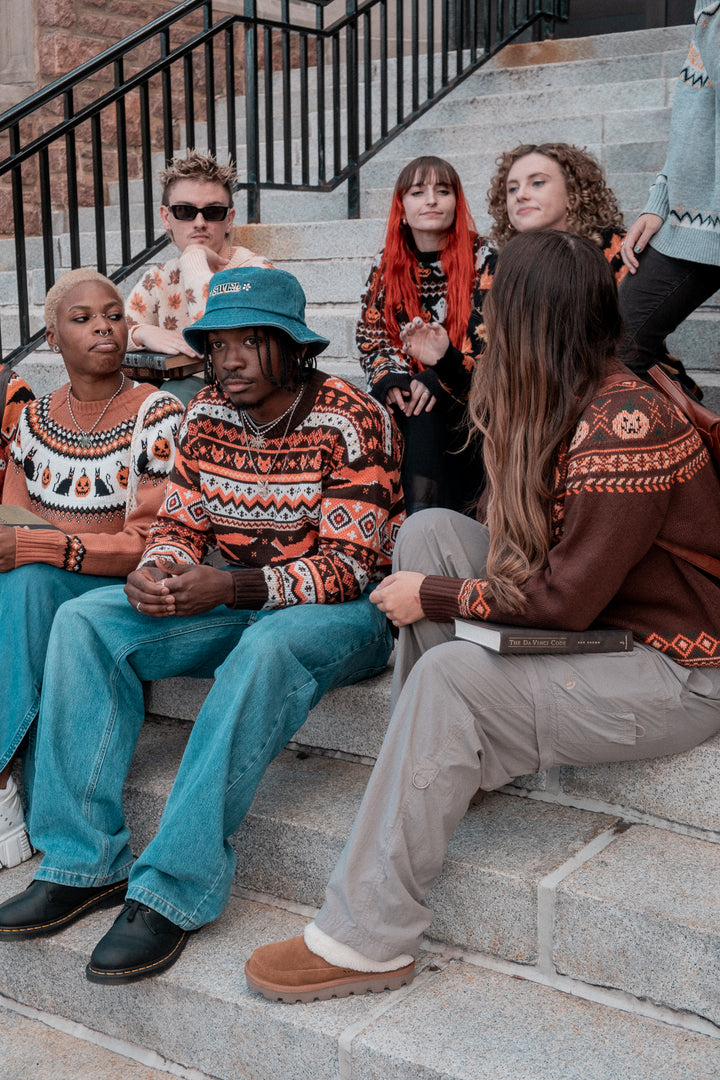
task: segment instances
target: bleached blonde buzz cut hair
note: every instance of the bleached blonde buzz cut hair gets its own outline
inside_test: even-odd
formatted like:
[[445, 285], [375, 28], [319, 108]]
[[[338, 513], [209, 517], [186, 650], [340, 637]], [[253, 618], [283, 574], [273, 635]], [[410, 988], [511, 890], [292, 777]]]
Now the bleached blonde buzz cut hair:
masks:
[[56, 325], [58, 308], [65, 295], [78, 285], [88, 282], [101, 282], [107, 285], [115, 294], [124, 312], [124, 299], [116, 285], [104, 275], [93, 269], [80, 268], [70, 271], [65, 274], [51, 287], [46, 296], [44, 310], [46, 329], [55, 329]]
[[207, 183], [217, 183], [225, 188], [230, 205], [232, 205], [232, 188], [237, 176], [235, 166], [229, 156], [226, 165], [221, 165], [212, 153], [200, 154], [194, 149], [188, 149], [184, 157], [174, 157], [165, 169], [159, 173], [159, 179], [162, 185], [162, 205], [169, 206], [169, 192], [172, 185], [181, 180], [201, 181]]

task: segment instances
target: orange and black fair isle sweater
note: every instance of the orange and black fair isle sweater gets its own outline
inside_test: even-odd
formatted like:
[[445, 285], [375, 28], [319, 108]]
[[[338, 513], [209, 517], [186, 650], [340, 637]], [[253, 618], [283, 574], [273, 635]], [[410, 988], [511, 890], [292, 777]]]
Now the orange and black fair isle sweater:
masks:
[[240, 412], [219, 387], [207, 386], [190, 401], [180, 434], [175, 465], [162, 508], [148, 538], [143, 565], [162, 559], [198, 564], [210, 549], [217, 547], [234, 579], [234, 607], [256, 610], [286, 607], [301, 603], [337, 603], [357, 598], [367, 585], [388, 573], [396, 534], [404, 515], [398, 465], [401, 456], [397, 437], [387, 412], [369, 397], [341, 379], [315, 372], [305, 387], [286, 436], [287, 419], [282, 417], [264, 433], [266, 447], [249, 447]]
[[0, 422], [0, 496], [1, 498], [10, 452], [10, 447], [15, 437], [18, 421], [23, 408], [34, 396], [29, 386], [16, 372], [12, 370], [5, 397], [5, 405]]
[[[175, 440], [183, 413], [183, 405], [171, 394], [162, 394], [149, 408], [131, 453], [137, 415], [145, 399], [156, 391], [147, 384], [130, 384], [111, 404], [86, 446], [67, 408], [67, 385], [27, 405], [20, 418], [3, 493], [3, 503], [23, 507], [43, 518], [55, 528], [15, 529], [15, 567], [36, 562], [51, 564], [69, 571], [122, 578], [132, 571], [140, 560], [149, 528], [159, 508], [174, 455]], [[72, 411], [85, 432], [89, 430], [102, 410], [103, 402], [82, 402], [70, 396]], [[126, 515], [128, 485], [131, 474], [136, 485], [136, 507]]]
[[[361, 303], [361, 315], [356, 328], [356, 341], [369, 392], [382, 403], [394, 385], [408, 391], [411, 379], [422, 381], [436, 397], [442, 398], [443, 393], [464, 404], [467, 399], [472, 373], [476, 360], [485, 349], [486, 335], [483, 313], [483, 303], [493, 280], [498, 255], [486, 237], [476, 236], [474, 242], [475, 276], [470, 317], [465, 337], [459, 349], [451, 344], [444, 356], [435, 367], [426, 368], [414, 358], [404, 353], [398, 342], [391, 337], [384, 320], [385, 288], [381, 279], [374, 301], [373, 293], [378, 284], [382, 251], [376, 256]], [[420, 314], [426, 320], [445, 324], [447, 311], [447, 279], [442, 265], [440, 252], [414, 252], [409, 257], [416, 259]], [[601, 248], [619, 284], [626, 271], [620, 252], [625, 233], [607, 229], [601, 232]], [[408, 321], [408, 315], [399, 307], [397, 314], [398, 326]]]
[[596, 622], [630, 628], [637, 640], [658, 649], [680, 664], [695, 667], [720, 666], [720, 581], [655, 544], [659, 538], [720, 559], [720, 480], [698, 435], [678, 409], [661, 394], [628, 372], [627, 381], [600, 392], [584, 411], [570, 439], [561, 448], [557, 458], [552, 543], [546, 567], [532, 576], [523, 589], [528, 605], [523, 616], [502, 614], [488, 594], [488, 581], [427, 576], [421, 587], [421, 603], [427, 618], [445, 622], [456, 616], [551, 628], [584, 629]]

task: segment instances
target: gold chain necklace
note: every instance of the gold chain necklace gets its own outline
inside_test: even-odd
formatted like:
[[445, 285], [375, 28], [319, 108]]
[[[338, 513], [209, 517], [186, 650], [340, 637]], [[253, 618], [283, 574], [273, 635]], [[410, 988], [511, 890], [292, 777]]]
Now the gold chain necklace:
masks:
[[288, 410], [269, 424], [263, 425], [263, 429], [266, 430], [289, 413], [286, 426], [278, 448], [268, 468], [265, 476], [261, 476], [251, 451], [252, 439], [248, 435], [244, 422], [249, 419], [243, 409], [238, 411], [242, 430], [246, 445], [247, 454], [258, 482], [258, 489], [261, 496], [267, 498], [270, 494], [270, 487], [268, 478], [272, 472], [286, 441], [293, 419], [295, 412], [303, 393], [302, 389]]
[[73, 421], [76, 427], [81, 434], [79, 441], [83, 447], [89, 447], [92, 441], [90, 437], [104, 416], [111, 404], [122, 391], [125, 383], [125, 375], [121, 371], [121, 381], [119, 387], [108, 400], [102, 411], [93, 424], [90, 429], [86, 430], [81, 427], [76, 418], [72, 409], [70, 397], [70, 390], [71, 384], [68, 384], [66, 396], [68, 410]]

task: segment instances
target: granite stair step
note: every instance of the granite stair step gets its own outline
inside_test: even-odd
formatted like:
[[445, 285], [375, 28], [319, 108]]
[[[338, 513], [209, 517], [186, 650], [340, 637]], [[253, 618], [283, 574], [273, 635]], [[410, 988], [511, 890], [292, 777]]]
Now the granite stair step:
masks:
[[[176, 966], [152, 980], [120, 987], [98, 987], [84, 979], [84, 967], [93, 946], [113, 920], [111, 911], [96, 912], [57, 936], [42, 940], [0, 944], [0, 995], [25, 1007], [82, 1025], [98, 1041], [118, 1039], [131, 1058], [135, 1047], [218, 1080], [295, 1078], [474, 1080], [480, 1073], [515, 1080], [674, 1080], [678, 1076], [714, 1080], [720, 1072], [720, 1011], [713, 959], [718, 949], [719, 846], [646, 827], [623, 828], [609, 817], [545, 807], [534, 827], [527, 805], [499, 794], [473, 809], [452, 842], [443, 876], [431, 898], [443, 918], [431, 927], [414, 984], [394, 993], [294, 1006], [270, 1003], [247, 991], [242, 972], [244, 961], [256, 945], [298, 934], [316, 907], [313, 898], [287, 904], [238, 888], [220, 919], [192, 937]], [[294, 800], [296, 825], [285, 838], [269, 829], [266, 846], [282, 844], [295, 882], [306, 873], [301, 832], [312, 816], [334, 816], [338, 803], [303, 777], [289, 790], [286, 806], [273, 809], [287, 776], [267, 796], [266, 814], [278, 818]], [[0, 875], [0, 900], [19, 891], [32, 877], [38, 859]], [[470, 915], [482, 925], [470, 945], [452, 944], [452, 922]], [[509, 957], [498, 957], [497, 939], [506, 934]], [[131, 817], [138, 809], [132, 782], [127, 792]], [[345, 801], [347, 784], [341, 781], [336, 793]]]
[[[720, 735], [685, 753], [646, 761], [608, 763], [589, 766], [565, 766], [517, 779], [505, 790], [537, 801], [573, 804], [610, 814], [619, 814], [629, 820], [681, 828], [697, 835], [720, 839], [720, 804], [707, 794], [715, 790], [720, 762]], [[389, 719], [392, 666], [383, 674], [348, 687], [334, 689], [324, 696], [295, 736], [292, 746], [312, 753], [316, 752], [372, 764], [380, 750]], [[181, 677], [153, 682], [146, 687], [146, 708], [150, 716], [191, 722], [198, 714], [212, 681]]]
[[[17, 1006], [0, 997], [0, 1042], [2, 1046], [2, 1080], [26, 1080], [29, 1076], [48, 1080], [167, 1080], [169, 1074], [166, 1067], [173, 1064], [142, 1047], [126, 1044], [124, 1040], [98, 1039], [98, 1035], [82, 1025], [30, 1010], [19, 1011]], [[194, 1080], [206, 1080], [197, 1073]]]
[[[583, 983], [608, 986], [677, 1010], [686, 1010], [720, 1026], [720, 1000], [714, 959], [720, 946], [720, 832], [692, 836], [657, 825], [629, 824], [620, 806], [591, 809], [513, 796], [506, 791], [487, 795], [465, 815], [451, 839], [441, 875], [427, 898], [434, 917], [427, 936], [449, 946], [536, 968], [547, 975], [559, 972]], [[348, 835], [369, 777], [368, 766], [302, 751], [286, 750], [269, 767], [247, 816], [232, 842], [237, 856], [235, 883], [239, 888], [316, 908], [322, 903], [325, 886]], [[189, 730], [185, 724], [148, 724], [126, 787], [127, 814], [138, 851], [154, 833]], [[679, 758], [664, 759], [669, 772], [677, 765]]]
[[[590, 987], [584, 998], [573, 980], [558, 978], [555, 986], [516, 965], [490, 966], [480, 957], [433, 951], [421, 952], [415, 982], [397, 992], [301, 1005], [270, 1003], [247, 990], [241, 969], [256, 945], [301, 933], [308, 917], [235, 896], [220, 919], [191, 940], [174, 968], [149, 981], [117, 987], [99, 987], [84, 980], [84, 967], [90, 952], [111, 921], [111, 912], [94, 913], [52, 939], [0, 945], [0, 991], [6, 998], [85, 1026], [97, 1041], [122, 1040], [128, 1054], [134, 1044], [177, 1064], [175, 1075], [209, 1076], [222, 1080], [388, 1080], [474, 1080], [482, 1074], [503, 1080], [667, 1080], [685, 1076], [698, 1080], [715, 1080], [720, 1071], [720, 1041], [711, 1025], [610, 991], [602, 993]], [[21, 889], [32, 874], [32, 863], [0, 875], [0, 897]], [[139, 1073], [140, 1080], [155, 1080], [154, 1073]], [[136, 1080], [129, 1062], [123, 1075]]]

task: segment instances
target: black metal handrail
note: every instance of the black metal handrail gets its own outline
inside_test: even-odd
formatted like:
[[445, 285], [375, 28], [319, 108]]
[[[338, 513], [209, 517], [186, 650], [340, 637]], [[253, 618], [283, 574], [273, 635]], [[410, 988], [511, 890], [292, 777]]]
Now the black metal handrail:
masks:
[[[381, 148], [510, 41], [567, 17], [568, 0], [346, 0], [346, 13], [325, 27], [325, 10], [331, 0], [278, 0], [279, 17], [257, 16], [256, 0], [244, 0], [244, 13], [213, 19], [211, 0], [186, 0], [168, 13], [0, 116], [0, 140], [9, 150], [0, 163], [0, 185], [11, 183], [19, 343], [4, 354], [4, 363], [15, 364], [42, 341], [45, 329], [31, 331], [31, 290], [37, 302], [55, 280], [57, 266], [93, 265], [119, 283], [156, 255], [169, 242], [154, 221], [153, 182], [159, 154], [165, 163], [180, 146], [198, 146], [233, 157], [238, 166], [237, 189], [247, 192], [247, 221], [259, 222], [261, 190], [330, 191], [347, 181], [348, 217], [360, 216], [359, 168]], [[78, 88], [104, 73], [113, 84], [88, 104], [75, 106]], [[28, 249], [34, 231], [40, 238], [44, 273], [42, 290], [30, 276]], [[134, 236], [130, 182], [131, 164], [141, 189], [141, 237]], [[157, 59], [126, 75], [136, 49], [155, 47]], [[181, 45], [171, 46], [171, 33], [178, 34], [184, 20], [202, 15], [202, 28], [188, 31]], [[90, 181], [84, 187], [79, 180], [78, 159], [89, 156]], [[117, 183], [117, 202], [106, 202], [106, 183]], [[59, 237], [69, 236], [69, 254], [59, 253]], [[131, 136], [128, 111], [137, 115], [136, 132]], [[40, 210], [37, 231], [26, 217]], [[244, 122], [238, 115], [238, 101], [245, 104]], [[312, 25], [301, 16], [310, 9]]]

